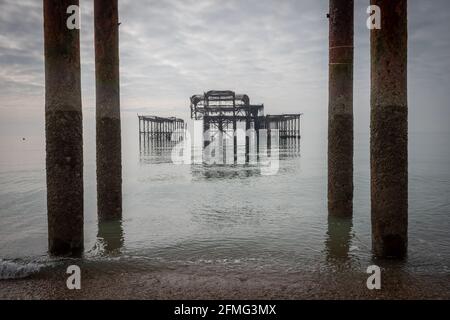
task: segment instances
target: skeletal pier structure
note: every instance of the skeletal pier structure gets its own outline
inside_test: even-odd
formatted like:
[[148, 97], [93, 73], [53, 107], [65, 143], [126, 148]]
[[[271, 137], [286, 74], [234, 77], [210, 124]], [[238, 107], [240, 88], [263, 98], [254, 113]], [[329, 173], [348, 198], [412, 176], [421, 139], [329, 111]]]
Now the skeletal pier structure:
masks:
[[[210, 132], [216, 130], [219, 134], [219, 140], [224, 131], [233, 130], [233, 140], [234, 160], [236, 163], [237, 157], [237, 140], [236, 131], [238, 122], [244, 122], [246, 131], [252, 129], [256, 131], [256, 140], [257, 154], [259, 151], [259, 129], [266, 129], [267, 135], [268, 147], [270, 150], [270, 140], [271, 130], [278, 130], [280, 139], [289, 138], [300, 138], [300, 118], [302, 114], [264, 115], [264, 104], [251, 104], [249, 96], [245, 94], [237, 94], [231, 90], [223, 91], [213, 90], [202, 94], [194, 95], [190, 98], [191, 118], [195, 120], [203, 120], [204, 144], [205, 147], [209, 145], [211, 139]], [[245, 149], [246, 161], [248, 162], [250, 150], [250, 136], [246, 135]]]
[[264, 124], [263, 129], [279, 129], [279, 135], [281, 139], [286, 138], [301, 138], [301, 126], [300, 120], [302, 114], [283, 114], [281, 115], [266, 115], [264, 120], [262, 123]]
[[155, 116], [148, 116], [138, 115], [139, 121], [139, 129], [140, 137], [142, 133], [153, 139], [170, 139], [175, 131], [176, 132], [180, 133], [180, 137], [182, 132], [185, 128], [185, 124], [184, 120], [174, 117], [169, 117], [167, 118]]

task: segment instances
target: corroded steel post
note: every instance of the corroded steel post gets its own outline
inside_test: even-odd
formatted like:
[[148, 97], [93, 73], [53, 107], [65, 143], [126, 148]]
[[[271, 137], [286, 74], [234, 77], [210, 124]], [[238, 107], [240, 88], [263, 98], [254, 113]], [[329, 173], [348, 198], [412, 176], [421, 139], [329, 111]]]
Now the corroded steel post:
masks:
[[353, 82], [354, 4], [354, 0], [330, 0], [329, 25], [329, 103], [328, 126], [328, 211], [330, 215], [339, 216], [352, 216], [353, 206]]
[[97, 185], [97, 195], [98, 215], [100, 220], [120, 219], [122, 215], [122, 176], [121, 153], [121, 131], [120, 108], [119, 67], [119, 31], [118, 8], [118, 0], [94, 0], [95, 33], [95, 55], [96, 77], [96, 115]]
[[381, 7], [381, 29], [375, 29], [371, 31], [371, 203], [372, 225], [372, 244], [374, 254], [380, 257], [403, 257], [407, 254], [408, 202], [408, 146], [407, 73], [407, 0], [372, 0], [371, 4]]
[[83, 157], [81, 92], [80, 69], [80, 53], [79, 30], [75, 29], [71, 30], [67, 28], [67, 8], [72, 5], [78, 5], [78, 0], [44, 0], [45, 85], [46, 158], [47, 192], [48, 227], [48, 239], [49, 253], [55, 255], [80, 255], [83, 250]]

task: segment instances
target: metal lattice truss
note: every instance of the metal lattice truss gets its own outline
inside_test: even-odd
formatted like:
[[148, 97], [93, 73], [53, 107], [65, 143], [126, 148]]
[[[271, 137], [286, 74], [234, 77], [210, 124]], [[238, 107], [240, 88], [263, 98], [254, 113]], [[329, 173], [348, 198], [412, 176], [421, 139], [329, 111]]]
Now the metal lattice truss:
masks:
[[236, 94], [232, 91], [209, 91], [201, 95], [195, 95], [190, 98], [191, 104], [191, 118], [197, 120], [206, 119], [213, 123], [220, 121], [225, 124], [235, 121], [245, 121], [263, 115], [264, 105], [251, 105], [248, 95], [242, 94]]

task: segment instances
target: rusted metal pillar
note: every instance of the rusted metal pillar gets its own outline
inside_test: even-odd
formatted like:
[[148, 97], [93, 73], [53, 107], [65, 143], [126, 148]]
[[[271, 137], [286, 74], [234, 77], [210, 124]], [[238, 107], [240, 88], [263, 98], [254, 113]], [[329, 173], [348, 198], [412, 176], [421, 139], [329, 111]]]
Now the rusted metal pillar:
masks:
[[45, 85], [45, 116], [46, 138], [46, 169], [47, 191], [48, 231], [48, 241], [49, 253], [53, 255], [66, 255], [77, 256], [83, 252], [83, 150], [82, 127], [82, 111], [80, 69], [80, 53], [79, 30], [75, 29], [71, 30], [67, 28], [66, 21], [69, 16], [66, 13], [69, 6], [79, 4], [78, 0], [44, 0]]
[[100, 220], [120, 219], [122, 215], [122, 176], [121, 153], [121, 131], [120, 108], [119, 65], [119, 35], [118, 0], [94, 0], [95, 38], [96, 95], [96, 120], [97, 180], [97, 203], [98, 215]]
[[408, 204], [408, 144], [407, 73], [407, 0], [372, 0], [371, 4], [381, 7], [381, 29], [375, 29], [371, 31], [371, 197], [372, 241], [373, 251], [376, 256], [383, 257], [403, 257], [407, 254]]
[[328, 211], [330, 215], [339, 216], [351, 216], [353, 209], [353, 60], [354, 28], [354, 0], [330, 0], [329, 5], [329, 102], [328, 129]]

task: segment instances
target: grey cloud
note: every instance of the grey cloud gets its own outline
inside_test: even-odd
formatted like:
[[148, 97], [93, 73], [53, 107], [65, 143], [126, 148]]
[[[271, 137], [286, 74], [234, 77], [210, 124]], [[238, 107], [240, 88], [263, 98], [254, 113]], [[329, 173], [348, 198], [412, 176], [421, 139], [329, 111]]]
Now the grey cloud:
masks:
[[[298, 111], [316, 115], [317, 125], [326, 126], [327, 102], [328, 22], [325, 16], [328, 10], [328, 0], [228, 0], [119, 0], [121, 27], [120, 37], [122, 109], [132, 112], [146, 109], [153, 113], [162, 113], [178, 108], [178, 113], [188, 113], [188, 96], [211, 89], [231, 89], [247, 93], [257, 102], [264, 102], [269, 113]], [[0, 0], [1, 7], [0, 14], [0, 112], [6, 108], [43, 105], [43, 70], [42, 0]], [[450, 44], [448, 33], [450, 22], [450, 3], [446, 0], [409, 0], [410, 42], [410, 89], [413, 123], [424, 115], [420, 104], [427, 100], [437, 101], [433, 116], [427, 114], [429, 125], [440, 118], [438, 114], [448, 110], [448, 75], [450, 71]], [[367, 1], [355, 0], [355, 98], [356, 114], [363, 127], [368, 127], [368, 111], [370, 59], [369, 52], [369, 34], [365, 26]], [[93, 17], [93, 0], [81, 0], [82, 23], [81, 47], [83, 95], [85, 108], [93, 108], [95, 93]], [[30, 104], [24, 103], [28, 97]]]

